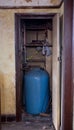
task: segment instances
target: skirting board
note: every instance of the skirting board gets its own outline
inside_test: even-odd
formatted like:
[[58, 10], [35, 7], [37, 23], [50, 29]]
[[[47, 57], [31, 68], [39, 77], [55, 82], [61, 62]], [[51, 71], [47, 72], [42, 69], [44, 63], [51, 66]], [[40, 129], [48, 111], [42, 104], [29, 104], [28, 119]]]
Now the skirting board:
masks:
[[9, 122], [16, 121], [16, 115], [1, 115], [1, 120], [2, 124], [4, 122]]

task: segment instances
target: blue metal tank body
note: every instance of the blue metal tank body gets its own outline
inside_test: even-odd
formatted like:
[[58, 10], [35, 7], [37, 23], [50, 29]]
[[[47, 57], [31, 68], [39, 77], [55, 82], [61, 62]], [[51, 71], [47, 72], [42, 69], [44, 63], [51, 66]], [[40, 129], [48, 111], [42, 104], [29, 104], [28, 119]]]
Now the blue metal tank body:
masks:
[[38, 114], [44, 112], [46, 112], [49, 102], [49, 77], [48, 73], [44, 70], [39, 68], [35, 68], [31, 70], [24, 75], [24, 91], [25, 99], [26, 111], [31, 114]]

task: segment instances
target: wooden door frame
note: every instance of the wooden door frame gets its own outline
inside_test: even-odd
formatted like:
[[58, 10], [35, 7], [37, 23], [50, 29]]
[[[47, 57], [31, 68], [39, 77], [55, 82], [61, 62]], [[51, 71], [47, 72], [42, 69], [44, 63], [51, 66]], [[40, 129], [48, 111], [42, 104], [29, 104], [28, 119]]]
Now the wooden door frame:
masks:
[[22, 91], [21, 93], [21, 87], [22, 83], [21, 76], [22, 75], [21, 72], [21, 65], [20, 64], [21, 62], [19, 57], [21, 52], [19, 47], [20, 45], [20, 20], [23, 19], [52, 19], [55, 14], [51, 13], [53, 14], [47, 13], [40, 13], [42, 14], [34, 13], [29, 13], [31, 14], [27, 13], [29, 14], [23, 13], [25, 14], [20, 13], [16, 13], [15, 16], [15, 57], [16, 71], [16, 121], [21, 121], [21, 112], [22, 114], [21, 109], [22, 108], [21, 105], [22, 107], [21, 100], [21, 95]]
[[[63, 72], [62, 70], [63, 78], [63, 85], [62, 90], [63, 88], [62, 99], [63, 99], [62, 102], [63, 106], [61, 107], [63, 107], [62, 112], [61, 129], [62, 130], [72, 130], [73, 113], [73, 81], [74, 73], [72, 73], [74, 69], [73, 67], [74, 65], [74, 59], [73, 61], [74, 57], [74, 39], [72, 39], [72, 12], [73, 4], [73, 0], [65, 0], [64, 3], [64, 45], [63, 49], [64, 47], [63, 54]], [[15, 59], [16, 63], [16, 120], [19, 121], [21, 120], [21, 99], [20, 101], [21, 93], [20, 95], [21, 90], [20, 85], [21, 85], [21, 81], [19, 80], [21, 77], [20, 62], [19, 55], [20, 51], [18, 46], [19, 42], [19, 30], [18, 26], [19, 28], [20, 19], [24, 17], [24, 14], [16, 14], [15, 17], [15, 55], [16, 61]], [[49, 14], [44, 14], [43, 18], [45, 17], [46, 19], [46, 15], [47, 15]], [[33, 14], [32, 15], [31, 13], [30, 18], [32, 18]], [[37, 18], [38, 15], [35, 14], [36, 18]]]

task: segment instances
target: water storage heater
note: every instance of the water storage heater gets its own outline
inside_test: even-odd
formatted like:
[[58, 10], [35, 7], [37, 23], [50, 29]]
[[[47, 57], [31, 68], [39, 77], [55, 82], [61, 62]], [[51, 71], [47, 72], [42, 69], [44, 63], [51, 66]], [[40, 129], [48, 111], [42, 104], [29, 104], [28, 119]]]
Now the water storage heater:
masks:
[[26, 108], [26, 112], [28, 112], [30, 114], [38, 114], [43, 112], [47, 112], [45, 111], [47, 110], [49, 103], [50, 92], [49, 87], [50, 89], [49, 85], [50, 87], [49, 82], [49, 74], [44, 69], [38, 68], [34, 68], [32, 69], [24, 75], [24, 95], [26, 96], [23, 96], [25, 101], [24, 100]]

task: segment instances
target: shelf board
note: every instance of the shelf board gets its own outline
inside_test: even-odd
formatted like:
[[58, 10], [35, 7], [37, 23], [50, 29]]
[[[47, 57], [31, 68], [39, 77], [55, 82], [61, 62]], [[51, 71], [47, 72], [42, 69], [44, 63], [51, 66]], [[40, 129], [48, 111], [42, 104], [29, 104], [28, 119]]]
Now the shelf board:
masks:
[[39, 31], [43, 30], [43, 31], [47, 29], [52, 30], [52, 27], [40, 26], [36, 26], [38, 27], [26, 27], [26, 30], [29, 31]]
[[29, 62], [41, 62], [45, 63], [45, 60], [43, 59], [30, 59], [26, 61]]
[[[43, 47], [43, 44], [41, 43], [36, 43], [30, 42], [32, 43], [28, 43], [24, 46], [29, 47]], [[48, 45], [48, 47], [52, 47], [52, 45]]]
[[46, 67], [42, 67], [39, 65], [26, 65], [28, 66], [23, 66], [22, 69], [24, 71], [29, 71], [29, 69], [34, 68], [38, 67], [37, 68], [39, 67], [40, 68], [44, 68]]

